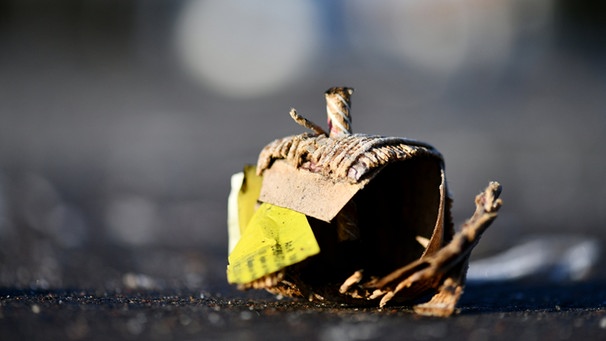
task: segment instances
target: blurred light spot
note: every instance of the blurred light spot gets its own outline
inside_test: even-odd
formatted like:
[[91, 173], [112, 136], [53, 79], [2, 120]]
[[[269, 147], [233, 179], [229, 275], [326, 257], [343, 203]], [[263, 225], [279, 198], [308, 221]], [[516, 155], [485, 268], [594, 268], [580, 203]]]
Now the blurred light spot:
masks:
[[48, 221], [55, 238], [63, 247], [78, 247], [86, 240], [88, 233], [88, 228], [80, 211], [73, 207], [68, 205], [59, 205], [49, 212]]
[[79, 246], [86, 240], [88, 233], [86, 222], [80, 210], [74, 206], [67, 203], [62, 197], [56, 186], [46, 178], [38, 174], [30, 173], [25, 178], [19, 190], [22, 197], [17, 203], [20, 211], [28, 225], [55, 241], [60, 245], [64, 247], [75, 247]]
[[223, 325], [223, 320], [221, 316], [219, 314], [215, 313], [211, 313], [206, 315], [209, 322], [213, 325]]
[[348, 18], [347, 22], [350, 41], [364, 53], [381, 53], [437, 76], [447, 76], [456, 71], [464, 64], [487, 64], [491, 66], [502, 63], [509, 54], [514, 23], [511, 3], [507, 1], [496, 1], [486, 2], [475, 0], [453, 1], [454, 0], [396, 1], [368, 2], [359, 0], [347, 3]]
[[564, 280], [568, 279], [577, 280], [581, 280], [585, 278], [589, 275], [590, 271], [599, 259], [600, 249], [597, 242], [593, 240], [587, 240], [574, 245], [563, 254], [561, 258], [562, 260], [554, 273], [554, 278]]
[[126, 323], [126, 327], [129, 332], [133, 335], [138, 335], [142, 333], [145, 329], [145, 324], [147, 323], [147, 319], [144, 313], [139, 313], [136, 317], [132, 318], [129, 319]]
[[320, 336], [320, 340], [365, 340], [376, 339], [378, 334], [379, 329], [376, 323], [362, 323], [358, 324], [342, 323], [335, 326], [331, 326], [321, 331]]
[[448, 335], [448, 328], [447, 324], [443, 323], [437, 323], [430, 325], [422, 325], [415, 328], [413, 334], [415, 340], [440, 339], [445, 339]]
[[123, 275], [122, 280], [125, 287], [132, 290], [139, 289], [149, 290], [158, 288], [158, 286], [152, 278], [148, 276], [143, 274], [133, 273], [127, 273]]
[[80, 316], [71, 322], [66, 325], [65, 331], [69, 339], [76, 340], [85, 339], [88, 335], [90, 331], [89, 325], [84, 317]]
[[52, 210], [62, 204], [59, 194], [53, 184], [44, 177], [33, 173], [28, 173], [24, 178], [23, 182], [18, 189], [21, 195], [17, 204], [20, 212], [28, 225], [40, 232], [46, 235], [49, 233], [49, 215]]
[[231, 1], [190, 1], [185, 4], [176, 25], [176, 47], [187, 69], [202, 82], [222, 94], [233, 97], [252, 97], [271, 93], [306, 73], [316, 52], [320, 33], [317, 29], [315, 6], [308, 1], [283, 1], [277, 0], [257, 1], [233, 0]]
[[31, 309], [34, 314], [39, 314], [41, 312], [41, 308], [37, 304], [33, 304], [35, 305], [32, 305]]
[[599, 260], [600, 246], [596, 240], [575, 236], [543, 236], [518, 245], [500, 254], [484, 259], [471, 262], [467, 276], [470, 281], [493, 281], [512, 280], [526, 277], [539, 276], [546, 276], [554, 281], [560, 281], [571, 280], [576, 281], [584, 279], [597, 264]]
[[149, 200], [140, 196], [129, 196], [114, 199], [109, 205], [106, 215], [109, 231], [112, 237], [120, 241], [130, 244], [139, 245], [146, 244], [154, 240], [153, 227], [156, 217], [156, 206]]

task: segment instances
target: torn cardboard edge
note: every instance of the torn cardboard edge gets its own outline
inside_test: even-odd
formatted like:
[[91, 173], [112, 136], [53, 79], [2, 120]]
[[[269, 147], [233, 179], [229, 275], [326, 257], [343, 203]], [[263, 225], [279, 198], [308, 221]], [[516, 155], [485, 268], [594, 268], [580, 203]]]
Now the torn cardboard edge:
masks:
[[260, 201], [287, 208], [324, 221], [329, 223], [365, 184], [368, 180], [355, 184], [349, 182], [335, 181], [320, 174], [301, 169], [297, 169], [288, 164], [285, 160], [276, 160], [271, 167], [263, 172], [263, 182], [259, 199]]

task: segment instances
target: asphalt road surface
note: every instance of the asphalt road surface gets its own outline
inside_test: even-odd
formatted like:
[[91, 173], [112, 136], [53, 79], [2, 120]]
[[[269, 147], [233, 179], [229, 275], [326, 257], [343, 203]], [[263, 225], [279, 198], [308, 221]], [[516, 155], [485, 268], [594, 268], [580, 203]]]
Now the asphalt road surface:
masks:
[[32, 290], [0, 289], [0, 334], [3, 340], [282, 340], [433, 340], [441, 339], [490, 340], [598, 340], [606, 338], [606, 281], [598, 274], [591, 279], [580, 282], [548, 282], [535, 279], [522, 281], [481, 284], [470, 283], [459, 305], [460, 313], [452, 318], [430, 318], [415, 315], [409, 307], [362, 308], [287, 299], [278, 299], [262, 292], [241, 292], [225, 287], [218, 292], [176, 290], [155, 290], [129, 289], [112, 291], [67, 289], [53, 290]]

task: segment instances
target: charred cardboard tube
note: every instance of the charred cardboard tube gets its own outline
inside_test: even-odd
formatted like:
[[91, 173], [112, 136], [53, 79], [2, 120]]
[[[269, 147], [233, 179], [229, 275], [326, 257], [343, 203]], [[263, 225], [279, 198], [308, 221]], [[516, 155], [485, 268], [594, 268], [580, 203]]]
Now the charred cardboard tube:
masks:
[[[413, 304], [418, 314], [448, 317], [456, 311], [455, 307], [464, 287], [469, 255], [481, 235], [495, 218], [500, 205], [500, 184], [493, 182], [476, 199], [476, 213], [455, 233], [450, 213], [452, 200], [448, 192], [442, 155], [429, 144], [409, 139], [351, 133], [350, 98], [353, 88], [330, 88], [327, 93], [330, 134], [295, 113], [292, 118], [313, 132], [274, 140], [261, 151], [256, 168], [257, 176], [262, 177], [258, 202], [305, 215], [319, 249], [319, 254], [308, 244], [289, 241], [280, 244], [278, 230], [291, 232], [287, 227], [263, 228], [276, 238], [259, 241], [248, 238], [249, 257], [228, 265], [228, 280], [236, 265], [246, 264], [251, 270], [261, 268], [248, 282], [237, 283], [241, 289], [262, 288], [276, 294], [359, 305]], [[284, 245], [298, 245], [309, 252], [305, 257], [295, 257], [296, 250], [290, 250], [292, 262], [278, 260], [271, 263], [267, 259], [273, 256], [285, 256]], [[276, 226], [288, 225], [288, 220], [273, 219]], [[341, 117], [346, 123], [331, 123], [331, 117]], [[422, 297], [431, 297], [427, 303], [417, 304]], [[273, 252], [261, 254], [262, 247]], [[346, 125], [347, 129], [335, 130]]]

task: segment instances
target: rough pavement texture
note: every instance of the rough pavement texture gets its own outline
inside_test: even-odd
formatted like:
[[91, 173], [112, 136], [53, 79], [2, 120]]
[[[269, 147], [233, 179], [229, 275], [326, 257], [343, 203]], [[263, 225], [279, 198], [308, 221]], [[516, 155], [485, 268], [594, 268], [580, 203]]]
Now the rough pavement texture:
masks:
[[130, 339], [153, 340], [278, 340], [282, 339], [301, 340], [431, 340], [448, 338], [474, 340], [568, 340], [597, 340], [606, 336], [606, 300], [605, 281], [596, 281], [588, 283], [564, 285], [505, 284], [470, 287], [460, 306], [461, 314], [447, 319], [418, 317], [405, 308], [391, 307], [382, 309], [333, 306], [328, 304], [257, 297], [249, 298], [233, 298], [207, 293], [130, 291], [121, 293], [92, 292], [72, 290], [1, 290], [0, 329], [4, 340], [107, 340]]

